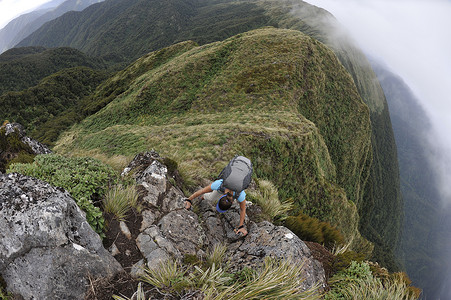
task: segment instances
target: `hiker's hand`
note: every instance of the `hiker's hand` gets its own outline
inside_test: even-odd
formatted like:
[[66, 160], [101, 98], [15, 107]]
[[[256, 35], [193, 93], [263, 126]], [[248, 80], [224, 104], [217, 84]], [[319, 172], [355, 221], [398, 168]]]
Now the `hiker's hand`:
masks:
[[185, 204], [185, 209], [190, 210], [192, 205], [192, 201], [190, 199], [186, 198], [184, 198]]
[[234, 229], [234, 232], [238, 235], [246, 236], [248, 233], [245, 227], [243, 227], [239, 229]]

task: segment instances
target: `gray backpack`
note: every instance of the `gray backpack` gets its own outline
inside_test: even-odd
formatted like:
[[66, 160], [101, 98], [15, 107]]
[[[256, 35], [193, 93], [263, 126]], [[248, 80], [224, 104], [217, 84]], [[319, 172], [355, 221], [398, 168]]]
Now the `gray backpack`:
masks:
[[235, 191], [235, 197], [238, 197], [241, 192], [248, 187], [251, 181], [252, 174], [253, 170], [251, 161], [247, 158], [243, 156], [235, 156], [221, 172], [216, 179], [223, 179], [223, 182], [220, 188], [220, 192], [224, 192], [226, 188]]

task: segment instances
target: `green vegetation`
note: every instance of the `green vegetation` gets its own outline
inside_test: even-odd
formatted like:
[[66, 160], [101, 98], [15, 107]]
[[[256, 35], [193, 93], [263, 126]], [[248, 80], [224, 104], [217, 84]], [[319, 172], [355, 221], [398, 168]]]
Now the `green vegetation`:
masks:
[[410, 286], [410, 280], [402, 273], [389, 274], [386, 271], [381, 277], [375, 276], [371, 269], [370, 265], [366, 262], [360, 263], [353, 261], [348, 268], [336, 274], [331, 280], [331, 290], [325, 295], [324, 299], [328, 300], [339, 299], [382, 299], [405, 300], [418, 299], [420, 295], [419, 290]]
[[322, 222], [315, 218], [310, 217], [301, 213], [297, 216], [291, 216], [286, 219], [284, 225], [292, 231], [301, 239], [307, 241], [311, 241], [316, 242], [323, 245], [327, 248], [331, 249], [344, 243], [344, 239], [340, 231], [335, 228], [326, 222]]
[[[32, 162], [35, 156], [32, 151], [31, 147], [21, 141], [20, 137], [18, 132], [13, 132], [6, 136], [6, 128], [0, 128], [0, 172], [5, 172], [8, 167], [11, 163], [28, 163]], [[4, 125], [9, 122], [7, 120]]]
[[[20, 91], [34, 86], [38, 84], [40, 80], [52, 74], [67, 68], [82, 66], [93, 69], [105, 69], [105, 65], [101, 60], [89, 57], [83, 53], [75, 49], [67, 48], [46, 49], [41, 47], [28, 47], [24, 48], [17, 48], [6, 51], [0, 55], [0, 68], [3, 72], [0, 72], [0, 95], [10, 91]], [[3, 109], [1, 113], [6, 113]], [[20, 104], [20, 101], [14, 104]]]
[[[345, 192], [348, 199], [354, 202], [361, 217], [360, 231], [375, 244], [374, 258], [393, 269], [399, 267], [393, 256], [393, 249], [397, 248], [402, 220], [402, 208], [396, 152], [391, 124], [383, 92], [365, 56], [341, 31], [338, 23], [328, 12], [303, 2], [284, 0], [253, 0], [237, 2], [228, 0], [174, 1], [156, 1], [119, 0], [103, 2], [91, 10], [64, 16], [48, 23], [25, 40], [21, 45], [44, 45], [51, 47], [66, 44], [92, 55], [102, 57], [110, 63], [124, 66], [144, 54], [189, 39], [201, 45], [224, 39], [243, 32], [269, 25], [276, 27], [298, 30], [327, 45], [350, 74], [359, 96], [367, 105], [364, 109], [369, 109], [371, 124], [371, 139], [365, 145], [369, 151], [360, 151], [340, 142], [336, 136], [324, 134], [324, 140], [327, 144], [337, 172], [337, 183]], [[363, 124], [351, 124], [362, 118], [334, 119], [336, 111], [328, 106], [335, 101], [333, 89], [347, 95], [355, 93], [341, 90], [344, 85], [337, 82], [324, 85], [321, 78], [309, 73], [302, 88], [292, 94], [293, 98], [307, 93], [313, 104], [318, 99], [330, 97], [328, 104], [316, 102], [317, 108], [299, 106], [306, 118], [312, 120], [320, 132], [336, 132], [345, 126], [359, 126]], [[77, 121], [77, 111], [73, 110], [52, 125], [65, 124], [58, 129], [63, 130]], [[192, 94], [187, 94], [172, 108], [181, 107], [190, 108], [196, 89], [191, 89]], [[300, 72], [318, 66], [318, 61], [313, 60], [299, 68]], [[356, 158], [349, 166], [349, 160], [335, 161], [343, 158], [342, 154], [349, 154], [348, 158]], [[250, 82], [246, 88], [250, 93], [255, 88]], [[357, 168], [351, 167], [362, 160], [366, 162]], [[102, 107], [113, 99], [106, 97]], [[322, 87], [330, 88], [324, 95]], [[279, 81], [271, 81], [267, 83], [276, 85]], [[196, 82], [187, 80], [187, 84], [191, 85]], [[281, 196], [288, 187], [284, 185]], [[148, 19], [149, 14], [156, 17]], [[323, 212], [313, 211], [317, 215]]]
[[41, 80], [39, 84], [26, 90], [19, 92], [12, 92], [6, 93], [0, 96], [0, 103], [2, 110], [0, 113], [0, 119], [8, 119], [13, 122], [17, 122], [21, 124], [26, 124], [27, 128], [31, 135], [45, 142], [56, 139], [63, 125], [62, 124], [73, 121], [69, 119], [61, 124], [56, 124], [53, 120], [67, 110], [76, 106], [81, 98], [90, 94], [106, 77], [105, 72], [95, 71], [86, 67], [76, 67], [63, 70], [53, 74]]
[[246, 199], [259, 205], [262, 209], [265, 218], [269, 221], [282, 220], [286, 218], [288, 213], [293, 209], [293, 204], [290, 199], [283, 203], [279, 200], [277, 188], [268, 180], [255, 180], [257, 186], [254, 190], [250, 190], [247, 195]]
[[[237, 281], [231, 280], [232, 276], [221, 267], [213, 264], [209, 267], [202, 268], [193, 265], [184, 267], [173, 261], [168, 261], [161, 263], [161, 265], [151, 269], [145, 267], [145, 274], [141, 280], [156, 287], [167, 294], [180, 295], [185, 291], [196, 289], [202, 291], [206, 299], [232, 299], [230, 300], [246, 299], [320, 299], [318, 287], [314, 287], [308, 290], [303, 291], [300, 284], [303, 280], [301, 276], [293, 276], [293, 274], [302, 274], [303, 265], [292, 263], [289, 259], [280, 261], [267, 257], [264, 264], [254, 272], [249, 272], [247, 276], [240, 277], [245, 280]], [[143, 295], [141, 284], [137, 293]], [[116, 295], [114, 299], [125, 299], [117, 296]]]
[[223, 263], [225, 259], [227, 248], [227, 246], [219, 243], [214, 246], [212, 250], [208, 251], [206, 259], [206, 265], [207, 267], [211, 267], [214, 265], [221, 266]]
[[[21, 42], [19, 46], [39, 44], [48, 47], [55, 47], [62, 45], [73, 47], [91, 55], [103, 58], [111, 63], [129, 63], [145, 54], [171, 45], [178, 42], [190, 39], [201, 44], [222, 40], [236, 34], [258, 28], [267, 25], [274, 25], [265, 14], [264, 10], [252, 3], [226, 0], [222, 1], [173, 1], [153, 2], [133, 0], [120, 0], [105, 2], [90, 9], [89, 13], [84, 12], [70, 16], [70, 27], [64, 17], [49, 22]], [[149, 19], [148, 15], [155, 16]]]
[[111, 167], [103, 164], [99, 161], [88, 157], [70, 158], [51, 154], [53, 155], [40, 155], [36, 156], [33, 163], [29, 164], [12, 164], [7, 171], [9, 173], [15, 172], [34, 177], [45, 181], [54, 186], [61, 187], [67, 190], [75, 200], [77, 204], [82, 210], [86, 212], [86, 219], [93, 229], [102, 237], [105, 224], [101, 209], [96, 205], [105, 193], [109, 185], [114, 183], [117, 179], [117, 175]]

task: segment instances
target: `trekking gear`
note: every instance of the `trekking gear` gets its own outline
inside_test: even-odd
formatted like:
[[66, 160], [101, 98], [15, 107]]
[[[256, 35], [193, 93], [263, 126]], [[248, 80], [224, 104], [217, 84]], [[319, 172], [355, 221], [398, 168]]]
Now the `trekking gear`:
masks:
[[246, 189], [250, 185], [253, 170], [251, 161], [247, 157], [237, 155], [233, 158], [223, 170], [219, 174], [217, 179], [223, 179], [223, 182], [219, 190], [224, 193], [226, 188], [231, 190], [235, 192], [234, 197], [236, 200], [242, 191]]

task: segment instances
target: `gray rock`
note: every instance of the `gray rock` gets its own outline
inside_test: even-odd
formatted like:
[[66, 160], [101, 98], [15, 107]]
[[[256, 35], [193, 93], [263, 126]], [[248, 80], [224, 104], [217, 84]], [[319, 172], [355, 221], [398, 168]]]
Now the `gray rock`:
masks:
[[26, 137], [26, 132], [24, 128], [21, 124], [17, 123], [6, 123], [8, 124], [4, 125], [5, 129], [5, 134], [8, 135], [12, 133], [17, 132], [22, 142], [30, 146], [34, 154], [48, 154], [53, 152], [45, 145], [27, 136]]
[[157, 211], [149, 210], [145, 210], [142, 212], [142, 216], [143, 220], [142, 221], [140, 230], [141, 232], [148, 228], [155, 223], [156, 220], [160, 217], [160, 213]]
[[195, 213], [182, 209], [184, 210], [172, 211], [163, 217], [158, 224], [163, 235], [169, 239], [182, 254], [196, 255], [197, 250], [203, 246], [206, 241], [206, 237], [202, 228], [199, 223], [197, 215]]
[[15, 173], [6, 175], [0, 173], [0, 229], [0, 271], [7, 285], [8, 290], [27, 299], [82, 299], [88, 284], [88, 274], [101, 277], [109, 277], [123, 270], [119, 264], [103, 246], [100, 238], [93, 230], [87, 222], [85, 216], [68, 193], [62, 189], [53, 187], [42, 181]]
[[304, 289], [314, 286], [318, 282], [323, 288], [326, 284], [325, 273], [321, 264], [315, 260], [306, 244], [301, 240], [287, 228], [282, 226], [276, 226], [266, 221], [256, 224], [252, 222], [249, 229], [249, 233], [235, 250], [231, 254], [234, 265], [233, 269], [237, 270], [245, 266], [252, 268], [257, 267], [263, 263], [265, 257], [271, 257], [279, 259], [289, 259], [295, 263], [303, 264], [303, 273], [298, 275], [305, 275], [305, 279], [302, 283]]

